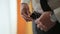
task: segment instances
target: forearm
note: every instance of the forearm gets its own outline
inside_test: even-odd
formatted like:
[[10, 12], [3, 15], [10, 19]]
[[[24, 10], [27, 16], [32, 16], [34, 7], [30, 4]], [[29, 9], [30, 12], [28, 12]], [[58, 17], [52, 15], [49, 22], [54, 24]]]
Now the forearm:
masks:
[[21, 7], [20, 11], [21, 9], [21, 14], [25, 14], [28, 15], [30, 14], [29, 7], [27, 3], [21, 3]]
[[20, 8], [21, 12], [29, 11], [29, 7], [27, 3], [21, 3], [21, 10]]
[[31, 0], [21, 0], [21, 10], [20, 8], [21, 12], [24, 12], [27, 11], [25, 12], [29, 11], [29, 6], [28, 5], [30, 1]]
[[31, 14], [29, 10], [29, 7], [27, 3], [21, 3], [21, 10], [20, 8], [21, 12], [21, 16], [27, 21], [31, 21], [33, 19], [30, 18], [30, 14]]

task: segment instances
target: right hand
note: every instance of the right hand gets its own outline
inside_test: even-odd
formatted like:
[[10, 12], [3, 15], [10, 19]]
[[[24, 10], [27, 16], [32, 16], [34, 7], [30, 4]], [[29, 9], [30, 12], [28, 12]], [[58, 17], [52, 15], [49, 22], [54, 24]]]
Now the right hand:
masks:
[[27, 21], [32, 21], [31, 16], [30, 18], [31, 13], [30, 13], [28, 5], [24, 3], [22, 3], [21, 8], [21, 14], [23, 18]]
[[56, 23], [52, 22], [50, 18], [51, 13], [49, 12], [45, 12], [35, 21], [37, 25], [37, 28], [39, 28], [44, 31], [46, 32], [47, 31], [51, 29]]

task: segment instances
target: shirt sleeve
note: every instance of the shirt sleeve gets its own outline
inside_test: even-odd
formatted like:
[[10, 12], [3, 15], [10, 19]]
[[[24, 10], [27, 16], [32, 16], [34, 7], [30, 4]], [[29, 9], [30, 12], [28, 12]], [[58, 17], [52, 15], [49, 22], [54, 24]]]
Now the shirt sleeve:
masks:
[[30, 2], [30, 0], [21, 0], [21, 3], [25, 3], [29, 4]]
[[52, 16], [51, 14], [51, 20], [52, 22], [56, 22], [57, 20], [56, 16], [55, 15], [54, 13]]
[[60, 8], [58, 8], [54, 10], [54, 13], [58, 21], [60, 22]]
[[51, 9], [55, 10], [55, 9], [60, 7], [60, 0], [48, 0], [48, 4], [51, 8]]

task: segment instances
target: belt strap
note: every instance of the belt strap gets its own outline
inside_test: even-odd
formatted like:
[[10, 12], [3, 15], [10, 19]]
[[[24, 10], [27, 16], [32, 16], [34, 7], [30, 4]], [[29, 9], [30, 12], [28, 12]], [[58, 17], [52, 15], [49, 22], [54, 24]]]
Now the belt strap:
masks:
[[47, 0], [40, 0], [41, 8], [42, 6], [43, 11], [52, 11], [52, 10], [49, 6], [47, 2]]

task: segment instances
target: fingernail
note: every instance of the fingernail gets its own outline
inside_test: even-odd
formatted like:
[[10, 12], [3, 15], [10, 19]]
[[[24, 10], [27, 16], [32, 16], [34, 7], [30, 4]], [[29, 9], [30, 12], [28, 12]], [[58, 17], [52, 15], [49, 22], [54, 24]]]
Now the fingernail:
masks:
[[42, 30], [43, 30], [43, 28], [39, 28]]
[[39, 24], [37, 24], [37, 28], [39, 28]]

